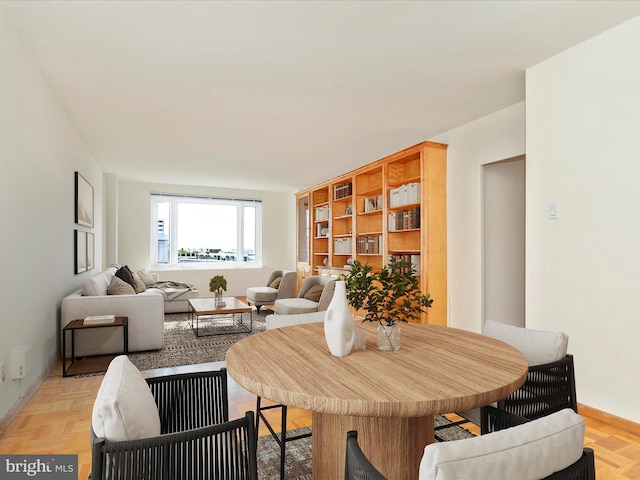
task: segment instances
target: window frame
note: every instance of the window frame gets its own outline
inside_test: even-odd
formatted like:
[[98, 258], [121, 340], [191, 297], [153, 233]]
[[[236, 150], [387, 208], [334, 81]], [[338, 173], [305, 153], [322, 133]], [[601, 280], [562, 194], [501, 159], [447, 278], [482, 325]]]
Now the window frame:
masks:
[[[214, 197], [195, 195], [156, 193], [151, 191], [150, 206], [151, 213], [150, 232], [150, 247], [149, 258], [150, 268], [157, 270], [169, 269], [173, 270], [180, 269], [188, 270], [193, 269], [212, 269], [257, 268], [262, 267], [262, 199], [249, 199]], [[238, 227], [236, 233], [236, 261], [199, 261], [180, 263], [179, 260], [177, 240], [178, 236], [178, 206], [181, 203], [219, 205], [232, 205], [238, 209], [237, 214]], [[158, 263], [158, 203], [170, 203], [169, 226], [169, 263]], [[244, 217], [245, 207], [255, 207], [255, 242], [254, 261], [244, 261], [244, 230], [245, 226]]]

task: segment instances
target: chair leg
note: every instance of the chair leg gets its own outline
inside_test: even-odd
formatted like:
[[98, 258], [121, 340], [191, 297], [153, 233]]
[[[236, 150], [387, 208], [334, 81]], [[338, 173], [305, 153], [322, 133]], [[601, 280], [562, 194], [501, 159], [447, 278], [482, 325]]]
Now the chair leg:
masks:
[[[260, 419], [261, 419], [280, 448], [280, 479], [284, 480], [286, 447], [287, 442], [309, 437], [311, 436], [311, 433], [292, 436], [293, 437], [287, 437], [287, 406], [280, 404], [263, 407], [261, 405], [261, 397], [257, 397], [256, 410], [256, 436], [258, 436], [258, 430]], [[262, 412], [265, 410], [273, 409], [276, 408], [281, 408], [281, 429], [279, 434], [275, 431]]]

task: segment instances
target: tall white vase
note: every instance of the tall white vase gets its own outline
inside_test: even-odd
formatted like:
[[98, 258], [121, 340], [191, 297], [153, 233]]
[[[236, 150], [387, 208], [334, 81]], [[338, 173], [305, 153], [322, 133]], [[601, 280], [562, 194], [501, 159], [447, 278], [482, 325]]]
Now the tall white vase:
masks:
[[349, 308], [346, 295], [346, 283], [343, 281], [336, 281], [333, 297], [326, 312], [324, 323], [324, 330], [327, 343], [331, 354], [336, 357], [342, 357], [346, 356], [351, 352], [354, 343], [355, 327], [352, 314]]

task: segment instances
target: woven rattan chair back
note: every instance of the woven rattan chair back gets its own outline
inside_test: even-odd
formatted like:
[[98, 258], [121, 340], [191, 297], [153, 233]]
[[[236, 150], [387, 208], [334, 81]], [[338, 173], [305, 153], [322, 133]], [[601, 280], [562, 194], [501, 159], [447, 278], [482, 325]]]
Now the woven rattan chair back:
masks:
[[358, 443], [357, 431], [349, 431], [347, 434], [345, 468], [345, 480], [387, 480], [371, 463], [362, 451]]

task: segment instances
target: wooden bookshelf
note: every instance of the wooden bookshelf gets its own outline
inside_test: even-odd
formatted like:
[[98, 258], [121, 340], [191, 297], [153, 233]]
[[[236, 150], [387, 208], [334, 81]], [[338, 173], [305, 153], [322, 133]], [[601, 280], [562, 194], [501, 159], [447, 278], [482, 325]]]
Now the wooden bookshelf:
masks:
[[385, 265], [392, 254], [415, 260], [423, 291], [430, 293], [434, 301], [432, 308], [421, 319], [423, 323], [447, 325], [446, 166], [447, 145], [431, 142], [423, 142], [297, 193], [297, 198], [307, 197], [312, 220], [308, 263], [298, 262], [299, 268], [306, 268], [307, 275], [332, 274], [342, 271], [354, 259], [379, 269]]

